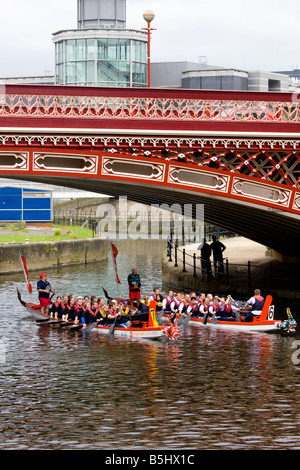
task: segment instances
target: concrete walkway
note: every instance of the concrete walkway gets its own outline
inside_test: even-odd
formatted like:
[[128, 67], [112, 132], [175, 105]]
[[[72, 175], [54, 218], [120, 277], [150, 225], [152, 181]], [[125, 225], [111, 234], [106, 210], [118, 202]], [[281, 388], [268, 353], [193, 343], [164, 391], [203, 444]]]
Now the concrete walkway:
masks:
[[[234, 264], [247, 264], [250, 260], [254, 265], [263, 262], [269, 261], [272, 259], [270, 250], [266, 247], [248, 239], [241, 237], [236, 237], [227, 239], [219, 240], [227, 247], [223, 254], [224, 259], [228, 258], [229, 263]], [[184, 246], [185, 247], [186, 253], [192, 255], [195, 253], [199, 256], [201, 251], [197, 250], [199, 243]]]

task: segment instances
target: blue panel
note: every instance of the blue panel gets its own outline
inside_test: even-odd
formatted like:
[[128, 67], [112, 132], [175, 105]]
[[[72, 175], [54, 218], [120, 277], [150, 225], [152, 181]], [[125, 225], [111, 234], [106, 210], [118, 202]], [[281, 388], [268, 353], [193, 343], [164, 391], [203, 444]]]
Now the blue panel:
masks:
[[0, 196], [4, 195], [8, 195], [10, 196], [14, 195], [17, 196], [21, 196], [22, 194], [22, 188], [3, 187], [2, 187], [0, 189]]
[[[44, 190], [30, 189], [23, 189], [23, 193], [45, 193], [45, 192]], [[47, 192], [51, 192], [49, 191], [45, 191]]]
[[15, 221], [21, 221], [22, 219], [22, 211], [18, 210], [14, 211], [2, 210], [0, 210], [0, 221], [8, 221], [6, 222]]
[[26, 221], [51, 221], [51, 211], [49, 210], [24, 210], [23, 213], [23, 220]]
[[7, 195], [0, 195], [0, 210], [2, 210], [7, 209], [5, 210], [12, 209], [22, 209], [22, 198], [23, 197], [14, 195], [15, 196]]
[[24, 198], [23, 201], [23, 206], [24, 210], [27, 209], [51, 209], [51, 199], [47, 198]]

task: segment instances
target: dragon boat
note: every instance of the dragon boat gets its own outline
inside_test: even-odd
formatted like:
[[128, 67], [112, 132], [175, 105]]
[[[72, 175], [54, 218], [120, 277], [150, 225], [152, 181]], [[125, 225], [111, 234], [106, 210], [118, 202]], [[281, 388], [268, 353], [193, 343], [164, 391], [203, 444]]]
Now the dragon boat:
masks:
[[[238, 331], [249, 333], [261, 332], [264, 333], [270, 333], [279, 332], [289, 334], [295, 334], [297, 324], [288, 308], [287, 311], [287, 320], [282, 321], [274, 319], [274, 305], [272, 305], [273, 297], [268, 294], [261, 314], [259, 317], [254, 317], [252, 322], [244, 322], [241, 316], [234, 321], [224, 321], [218, 320], [216, 316], [214, 315], [210, 317], [206, 314], [202, 317], [195, 317], [187, 315], [186, 314], [185, 319], [183, 315], [176, 315], [176, 320], [178, 325], [183, 324], [188, 324], [201, 327], [208, 327], [227, 330]], [[171, 314], [164, 314], [163, 317], [168, 317], [170, 322]]]
[[157, 339], [165, 335], [166, 326], [159, 326], [156, 320], [155, 311], [156, 313], [155, 304], [155, 300], [149, 308], [149, 322], [138, 322], [140, 321], [132, 322], [138, 325], [126, 328], [118, 327], [116, 323], [108, 326], [102, 326], [94, 322], [87, 325], [86, 326], [80, 323], [76, 323], [71, 321], [67, 322], [61, 319], [55, 319], [49, 315], [41, 312], [40, 304], [29, 303], [22, 300], [19, 290], [17, 290], [18, 298], [20, 302], [26, 309], [29, 314], [39, 323], [43, 324], [43, 323], [51, 325], [59, 325], [67, 328], [71, 330], [81, 330], [89, 331], [92, 329], [96, 332], [107, 335], [112, 334], [117, 337], [132, 338]]

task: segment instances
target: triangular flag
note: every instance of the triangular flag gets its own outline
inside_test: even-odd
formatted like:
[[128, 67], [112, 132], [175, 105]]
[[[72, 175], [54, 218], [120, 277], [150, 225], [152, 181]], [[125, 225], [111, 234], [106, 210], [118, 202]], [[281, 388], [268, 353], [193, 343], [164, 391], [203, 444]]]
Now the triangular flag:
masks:
[[25, 257], [20, 255], [20, 257], [23, 269], [26, 282], [29, 293], [32, 294], [32, 286], [29, 281], [28, 271], [27, 266], [26, 259]]
[[112, 243], [111, 242], [111, 246], [113, 258], [115, 270], [116, 278], [116, 282], [117, 284], [121, 284], [118, 274], [117, 270], [117, 266], [116, 259], [118, 254], [118, 250], [116, 246]]

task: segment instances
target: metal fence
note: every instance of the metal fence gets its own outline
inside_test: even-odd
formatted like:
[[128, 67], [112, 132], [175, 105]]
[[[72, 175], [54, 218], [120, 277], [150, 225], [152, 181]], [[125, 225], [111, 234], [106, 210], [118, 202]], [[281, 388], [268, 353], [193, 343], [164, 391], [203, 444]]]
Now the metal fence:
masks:
[[[285, 264], [275, 261], [271, 261], [267, 263], [255, 264], [249, 260], [247, 263], [230, 263], [227, 257], [223, 258], [223, 263], [210, 261], [208, 262], [200, 257], [200, 252], [187, 253], [185, 246], [179, 244], [178, 239], [174, 238], [174, 234], [170, 234], [167, 243], [167, 256], [170, 262], [174, 262], [174, 267], [182, 268], [182, 273], [191, 272], [193, 278], [198, 278], [205, 282], [215, 281], [216, 280], [225, 285], [233, 284], [243, 285], [252, 288], [256, 287], [292, 291], [296, 291], [300, 289], [300, 266], [297, 264]], [[219, 231], [224, 236], [231, 236], [230, 232]]]

